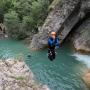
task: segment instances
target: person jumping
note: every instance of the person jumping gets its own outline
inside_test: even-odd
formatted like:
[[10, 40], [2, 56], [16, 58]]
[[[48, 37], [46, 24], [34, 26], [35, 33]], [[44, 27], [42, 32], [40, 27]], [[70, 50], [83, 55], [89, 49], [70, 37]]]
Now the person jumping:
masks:
[[56, 32], [51, 32], [50, 36], [48, 40], [48, 58], [52, 61], [55, 59], [56, 55], [55, 48], [59, 48], [60, 46], [59, 38], [57, 37]]

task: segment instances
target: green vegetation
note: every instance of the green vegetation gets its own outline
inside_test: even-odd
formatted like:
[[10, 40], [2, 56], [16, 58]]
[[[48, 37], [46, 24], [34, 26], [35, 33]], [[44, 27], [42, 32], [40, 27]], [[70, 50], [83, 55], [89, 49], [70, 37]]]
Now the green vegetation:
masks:
[[29, 33], [34, 33], [38, 32], [38, 27], [42, 25], [44, 21], [47, 16], [48, 12], [48, 7], [53, 0], [0, 0], [0, 22], [3, 22], [3, 19], [5, 24], [6, 24], [9, 36], [15, 39], [23, 39], [29, 36], [31, 34]]
[[25, 80], [25, 77], [21, 76], [15, 77], [16, 76], [12, 76], [10, 77], [16, 80]]
[[54, 0], [50, 6], [49, 5], [49, 10], [51, 10], [55, 8], [59, 3], [61, 3], [62, 0]]

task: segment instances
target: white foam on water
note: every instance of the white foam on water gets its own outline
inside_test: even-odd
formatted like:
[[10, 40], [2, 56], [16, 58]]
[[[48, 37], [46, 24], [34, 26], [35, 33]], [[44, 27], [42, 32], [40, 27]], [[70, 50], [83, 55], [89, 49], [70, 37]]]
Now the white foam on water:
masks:
[[82, 62], [87, 65], [88, 68], [90, 68], [90, 55], [82, 55], [77, 53], [72, 55], [73, 56], [75, 56], [76, 60], [78, 60]]

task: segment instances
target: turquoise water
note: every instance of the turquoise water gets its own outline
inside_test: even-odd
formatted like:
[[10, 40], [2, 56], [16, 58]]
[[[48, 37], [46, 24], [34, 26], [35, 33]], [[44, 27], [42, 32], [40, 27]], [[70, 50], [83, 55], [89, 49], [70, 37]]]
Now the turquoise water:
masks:
[[[36, 77], [38, 81], [44, 84], [48, 85], [51, 90], [89, 90], [86, 87], [86, 86], [81, 77], [83, 76], [84, 72], [85, 71], [87, 70], [86, 63], [87, 65], [87, 61], [85, 61], [82, 59], [87, 57], [86, 55], [86, 57], [82, 55], [83, 56], [77, 55], [79, 54], [74, 54], [74, 53], [71, 48], [70, 50], [70, 45], [66, 44], [61, 47], [61, 48], [57, 50], [57, 55], [56, 60], [52, 62], [48, 60], [47, 55], [47, 50], [43, 50], [34, 52], [30, 51], [28, 47], [21, 42], [12, 40], [1, 40], [0, 43], [0, 58], [2, 58], [4, 60], [9, 58], [13, 58], [21, 56], [23, 56], [27, 65], [31, 68]], [[31, 57], [27, 57], [27, 55], [28, 55], [31, 54]], [[89, 55], [88, 58], [89, 59], [90, 59]]]

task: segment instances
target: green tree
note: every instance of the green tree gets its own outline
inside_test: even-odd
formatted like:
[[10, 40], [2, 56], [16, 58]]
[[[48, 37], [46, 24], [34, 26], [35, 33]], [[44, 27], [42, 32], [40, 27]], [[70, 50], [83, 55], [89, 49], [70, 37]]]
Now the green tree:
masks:
[[42, 25], [44, 20], [45, 20], [46, 17], [48, 13], [49, 0], [36, 0], [38, 1], [33, 1], [32, 3], [31, 12], [31, 16], [35, 22], [36, 23], [34, 23], [36, 28], [40, 25]]
[[1, 2], [0, 1], [0, 6], [2, 11], [0, 15], [0, 16], [4, 16], [5, 17], [4, 20], [6, 25], [8, 29], [8, 34], [9, 32], [10, 37], [12, 37], [16, 39], [23, 39], [30, 35], [32, 34], [30, 33], [36, 33], [38, 32], [38, 28], [40, 25], [41, 27], [43, 23], [48, 14], [48, 6], [51, 4], [49, 3], [53, 1], [51, 0], [0, 0]]
[[15, 39], [22, 39], [27, 36], [25, 34], [23, 31], [22, 32], [20, 28], [21, 24], [19, 21], [18, 14], [14, 11], [12, 11], [6, 14], [5, 15], [5, 23], [8, 29], [8, 32], [9, 36]]

